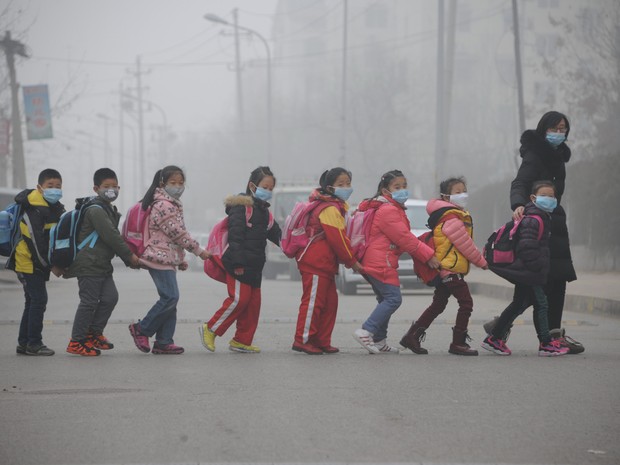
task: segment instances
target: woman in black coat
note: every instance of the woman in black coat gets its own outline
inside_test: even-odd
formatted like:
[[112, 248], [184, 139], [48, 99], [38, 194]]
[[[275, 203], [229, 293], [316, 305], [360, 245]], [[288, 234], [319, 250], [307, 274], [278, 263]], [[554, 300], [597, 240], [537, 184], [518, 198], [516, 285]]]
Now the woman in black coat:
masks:
[[549, 305], [548, 316], [549, 327], [553, 338], [561, 338], [570, 349], [571, 354], [584, 352], [584, 346], [566, 335], [561, 325], [566, 289], [566, 283], [577, 279], [571, 256], [565, 210], [560, 204], [565, 188], [565, 180], [566, 174], [565, 165], [571, 157], [571, 150], [566, 144], [570, 129], [569, 120], [564, 114], [551, 110], [543, 115], [535, 130], [527, 130], [522, 134], [520, 152], [522, 162], [517, 174], [511, 184], [510, 201], [514, 220], [523, 217], [524, 206], [528, 203], [533, 182], [540, 180], [548, 180], [554, 182], [558, 205], [551, 215], [551, 233], [549, 245], [550, 249], [551, 266], [545, 289]]

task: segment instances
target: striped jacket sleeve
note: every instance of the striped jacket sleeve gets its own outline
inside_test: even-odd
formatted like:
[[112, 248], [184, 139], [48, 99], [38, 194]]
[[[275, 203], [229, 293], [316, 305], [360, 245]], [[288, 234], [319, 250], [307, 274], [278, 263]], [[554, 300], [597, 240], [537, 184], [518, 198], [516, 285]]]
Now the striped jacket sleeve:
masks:
[[346, 267], [351, 267], [357, 260], [353, 255], [349, 237], [345, 234], [345, 222], [344, 218], [338, 209], [333, 206], [329, 206], [319, 213], [319, 220], [325, 232], [326, 239], [338, 258], [339, 262], [344, 263]]

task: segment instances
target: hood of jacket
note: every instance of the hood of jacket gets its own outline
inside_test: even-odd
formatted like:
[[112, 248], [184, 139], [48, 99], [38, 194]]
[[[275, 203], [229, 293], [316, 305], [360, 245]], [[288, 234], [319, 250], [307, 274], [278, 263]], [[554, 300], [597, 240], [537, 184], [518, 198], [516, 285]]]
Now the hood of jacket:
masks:
[[227, 213], [233, 207], [238, 206], [242, 206], [246, 207], [248, 206], [253, 207], [255, 203], [255, 199], [251, 196], [244, 193], [239, 193], [241, 194], [227, 196], [224, 201], [225, 208]]
[[455, 205], [442, 199], [432, 199], [428, 201], [426, 208], [427, 212], [429, 215], [428, 225], [429, 229], [433, 230], [438, 223], [440, 219], [444, 213], [450, 210], [459, 210], [465, 212], [462, 208]]
[[20, 205], [24, 207], [35, 206], [44, 206], [46, 207], [50, 205], [45, 200], [40, 192], [36, 189], [26, 189], [18, 193], [15, 197], [15, 202]]
[[541, 156], [545, 162], [545, 160], [560, 161], [564, 163], [567, 163], [571, 157], [571, 151], [564, 141], [556, 149], [552, 146], [534, 130], [526, 130], [522, 135], [520, 140], [521, 144], [520, 153], [522, 159], [527, 152], [532, 151]]
[[399, 207], [404, 210], [406, 208], [405, 206], [387, 198], [383, 196], [379, 196], [377, 197], [363, 200], [359, 205], [357, 209], [360, 211], [364, 211], [372, 209], [375, 209], [387, 204], [392, 204]]

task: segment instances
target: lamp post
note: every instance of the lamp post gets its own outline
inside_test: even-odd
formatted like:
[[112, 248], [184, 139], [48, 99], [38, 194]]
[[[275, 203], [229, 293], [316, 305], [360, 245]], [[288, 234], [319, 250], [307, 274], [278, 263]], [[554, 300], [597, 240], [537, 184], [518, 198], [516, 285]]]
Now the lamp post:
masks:
[[256, 31], [252, 29], [238, 25], [237, 20], [237, 9], [233, 10], [234, 20], [234, 24], [214, 14], [209, 13], [204, 15], [204, 18], [209, 21], [233, 27], [235, 30], [236, 52], [237, 82], [238, 104], [238, 108], [241, 125], [243, 126], [241, 89], [240, 72], [240, 59], [238, 39], [238, 31], [241, 30], [257, 37], [262, 42], [265, 47], [267, 58], [267, 127], [267, 141], [268, 163], [272, 155], [273, 141], [272, 82], [271, 71], [272, 66], [271, 51], [267, 40], [260, 34]]

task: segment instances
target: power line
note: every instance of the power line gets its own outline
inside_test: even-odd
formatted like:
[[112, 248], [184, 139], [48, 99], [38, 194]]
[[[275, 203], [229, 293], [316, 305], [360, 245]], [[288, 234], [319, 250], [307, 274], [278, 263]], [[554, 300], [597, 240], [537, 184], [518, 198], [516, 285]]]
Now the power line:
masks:
[[319, 0], [315, 0], [313, 3], [299, 9], [282, 13], [262, 13], [247, 11], [249, 10], [240, 9], [238, 10], [245, 13], [256, 16], [268, 16], [272, 17], [283, 16], [287, 16], [296, 14], [302, 11], [304, 11], [314, 7], [319, 3]]

